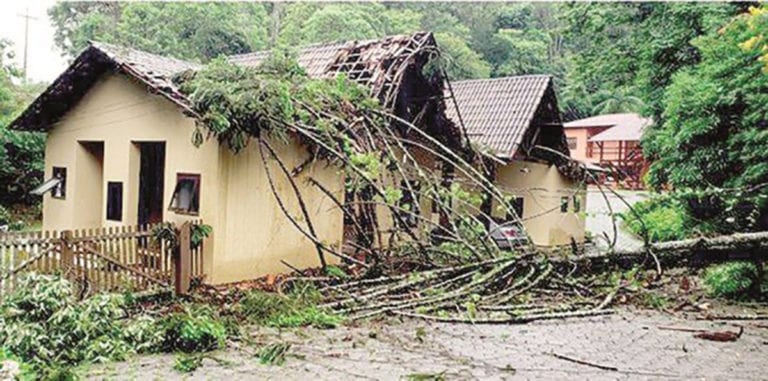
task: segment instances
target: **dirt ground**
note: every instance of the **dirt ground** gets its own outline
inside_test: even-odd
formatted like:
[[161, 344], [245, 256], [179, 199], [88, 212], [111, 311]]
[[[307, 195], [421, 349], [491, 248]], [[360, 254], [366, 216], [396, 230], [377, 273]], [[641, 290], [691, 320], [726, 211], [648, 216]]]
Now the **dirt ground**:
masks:
[[[527, 379], [729, 379], [765, 379], [768, 375], [768, 330], [764, 321], [716, 322], [678, 317], [657, 312], [621, 309], [616, 314], [600, 317], [536, 322], [522, 325], [480, 325], [429, 323], [414, 320], [368, 323], [354, 327], [343, 327], [331, 330], [301, 329], [280, 331], [260, 328], [252, 334], [261, 343], [290, 342], [291, 346], [283, 366], [261, 365], [252, 347], [232, 348], [211, 354], [217, 360], [206, 358], [202, 367], [187, 375], [173, 370], [174, 355], [141, 356], [127, 362], [91, 367], [89, 379], [141, 380], [158, 379], [221, 380], [335, 380], [358, 379], [393, 380], [405, 379], [488, 380]], [[738, 331], [734, 323], [745, 327], [742, 335], [736, 342], [716, 342], [695, 338], [692, 332], [662, 329], [667, 326]], [[616, 369], [607, 370], [562, 359], [556, 355]], [[428, 378], [437, 374], [444, 378]]]

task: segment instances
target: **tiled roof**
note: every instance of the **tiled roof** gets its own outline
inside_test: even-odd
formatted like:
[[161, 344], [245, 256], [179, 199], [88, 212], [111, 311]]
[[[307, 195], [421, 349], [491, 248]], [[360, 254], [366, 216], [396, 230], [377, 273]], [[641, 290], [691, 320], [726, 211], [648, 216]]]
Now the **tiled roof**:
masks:
[[[492, 79], [456, 81], [450, 84], [469, 139], [476, 144], [490, 148], [498, 156], [504, 158], [512, 158], [520, 145], [551, 82], [551, 77], [546, 75], [527, 75]], [[454, 103], [447, 99], [447, 114], [456, 124], [460, 123]]]
[[618, 113], [616, 114], [604, 114], [570, 122], [564, 124], [565, 129], [566, 128], [611, 127], [606, 130], [590, 138], [590, 141], [639, 141], [642, 135], [644, 128], [652, 123], [651, 118], [644, 118], [638, 114], [634, 113]]
[[[23, 114], [12, 123], [11, 128], [29, 130], [47, 130], [51, 120], [56, 120], [75, 104], [101, 73], [111, 68], [115, 68], [145, 83], [150, 89], [180, 106], [188, 113], [194, 115], [186, 99], [172, 83], [173, 75], [188, 70], [200, 69], [199, 64], [153, 54], [135, 49], [98, 42], [91, 42], [90, 46], [27, 108]], [[340, 72], [346, 73], [349, 78], [359, 83], [370, 87], [373, 95], [378, 96], [390, 88], [395, 88], [392, 83], [403, 79], [388, 70], [394, 65], [410, 60], [417, 52], [431, 54], [430, 49], [436, 48], [432, 33], [419, 32], [411, 35], [390, 36], [375, 40], [357, 41], [309, 46], [299, 52], [298, 62], [311, 77], [333, 76]], [[232, 62], [248, 66], [256, 66], [266, 58], [269, 52], [258, 52], [229, 57]]]
[[114, 45], [106, 43], [93, 41], [89, 45], [101, 51], [117, 63], [122, 64], [129, 65], [151, 77], [157, 78], [165, 80], [182, 71], [191, 69], [195, 70], [202, 66], [199, 64], [168, 57], [158, 55], [127, 47]]
[[[307, 73], [311, 77], [320, 77], [325, 74], [331, 65], [335, 63], [339, 54], [342, 49], [351, 47], [355, 43], [349, 42], [344, 42], [340, 43], [324, 44], [311, 45], [303, 48], [299, 51], [297, 59], [298, 63]], [[231, 56], [227, 58], [234, 63], [246, 66], [257, 66], [263, 62], [269, 55], [270, 51], [260, 51], [257, 52]]]
[[172, 81], [174, 75], [187, 70], [196, 70], [200, 68], [199, 64], [154, 54], [131, 48], [98, 42], [91, 42], [91, 46], [106, 55], [118, 66], [144, 82], [151, 88], [178, 104], [186, 106], [187, 102], [185, 96], [180, 93]]
[[[431, 49], [436, 49], [436, 43], [432, 34], [427, 32], [418, 32], [413, 34], [389, 36], [379, 39], [312, 45], [303, 48], [298, 51], [297, 61], [302, 66], [309, 76], [314, 78], [333, 77], [338, 73], [345, 73], [349, 79], [371, 88], [372, 94], [377, 97], [389, 88], [392, 82], [398, 80], [398, 73], [390, 69], [407, 60], [413, 60], [417, 52], [429, 54]], [[259, 52], [230, 56], [229, 60], [234, 63], [249, 66], [256, 66], [269, 56], [269, 51]]]
[[101, 75], [109, 70], [118, 70], [144, 83], [151, 91], [164, 97], [176, 104], [189, 114], [195, 115], [184, 97], [173, 84], [171, 80], [173, 75], [184, 70], [200, 68], [197, 64], [157, 55], [129, 48], [104, 43], [92, 42], [54, 82], [24, 110], [22, 114], [9, 125], [11, 129], [45, 131], [51, 127], [51, 122], [57, 120], [76, 104]]

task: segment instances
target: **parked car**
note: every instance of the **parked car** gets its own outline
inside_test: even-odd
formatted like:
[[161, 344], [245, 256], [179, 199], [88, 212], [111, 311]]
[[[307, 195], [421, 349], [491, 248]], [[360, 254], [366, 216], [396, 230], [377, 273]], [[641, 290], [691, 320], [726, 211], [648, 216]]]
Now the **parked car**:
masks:
[[511, 221], [502, 223], [498, 223], [494, 221], [491, 221], [489, 227], [489, 235], [500, 249], [507, 250], [528, 244], [529, 240], [522, 227], [517, 221]]

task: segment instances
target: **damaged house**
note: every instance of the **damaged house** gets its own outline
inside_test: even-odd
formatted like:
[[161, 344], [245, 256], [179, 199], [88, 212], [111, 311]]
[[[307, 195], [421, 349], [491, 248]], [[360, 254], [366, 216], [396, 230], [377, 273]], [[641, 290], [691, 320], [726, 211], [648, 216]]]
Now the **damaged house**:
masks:
[[[322, 160], [312, 160], [312, 151], [295, 137], [271, 145], [283, 162], [279, 164], [296, 171], [291, 181], [283, 177], [275, 160], [265, 160], [263, 147], [253, 143], [236, 155], [211, 138], [196, 147], [190, 142], [200, 116], [172, 80], [178, 73], [200, 70], [200, 65], [132, 49], [94, 42], [12, 124], [12, 129], [47, 132], [43, 208], [43, 230], [120, 226], [201, 220], [213, 228], [213, 235], [205, 242], [203, 268], [207, 281], [216, 285], [290, 270], [287, 265], [299, 268], [319, 266], [318, 256], [313, 254], [321, 244], [326, 251], [341, 252], [350, 221], [335, 200], [345, 200], [345, 181], [338, 168]], [[428, 76], [424, 68], [437, 53], [431, 32], [376, 40], [311, 46], [299, 51], [298, 61], [310, 77], [333, 78], [339, 73], [371, 89], [372, 96], [403, 120], [412, 121], [396, 128], [407, 129], [419, 125], [424, 138], [433, 136], [447, 146], [459, 146], [461, 134], [440, 109], [443, 79], [437, 75]], [[255, 67], [268, 56], [265, 52], [228, 57], [231, 63]], [[312, 238], [285, 215], [300, 216], [299, 209], [314, 222]], [[408, 183], [403, 209], [420, 209], [415, 184]], [[272, 194], [290, 194], [293, 185], [300, 191], [302, 202], [291, 196], [278, 201]], [[373, 240], [384, 241], [381, 232], [368, 231]], [[338, 256], [328, 256], [328, 262], [338, 261]], [[405, 217], [396, 219], [403, 225]]]
[[[433, 63], [440, 55], [431, 32], [372, 40], [316, 45], [299, 50], [296, 60], [309, 78], [350, 81], [362, 86], [380, 108], [363, 115], [353, 104], [341, 105], [347, 119], [322, 128], [319, 124], [295, 128], [278, 137], [257, 130], [245, 139], [257, 141], [234, 151], [219, 139], [199, 139], [199, 146], [192, 143], [207, 117], [177, 81], [205, 71], [204, 66], [123, 47], [94, 42], [11, 124], [14, 129], [46, 132], [45, 183], [38, 190], [43, 196], [43, 230], [57, 230], [202, 221], [214, 229], [203, 250], [203, 271], [207, 283], [220, 284], [347, 260], [365, 265], [379, 260], [379, 253], [417, 252], [426, 263], [441, 256], [460, 261], [476, 260], [497, 250], [478, 228], [491, 218], [519, 223], [519, 215], [534, 245], [560, 245], [583, 240], [582, 188], [560, 173], [567, 166], [550, 153], [568, 154], [549, 77], [459, 82], [453, 85], [454, 99], [444, 96], [445, 79]], [[267, 51], [228, 57], [227, 62], [239, 68], [258, 68], [271, 57]], [[482, 147], [484, 157], [472, 147]]]

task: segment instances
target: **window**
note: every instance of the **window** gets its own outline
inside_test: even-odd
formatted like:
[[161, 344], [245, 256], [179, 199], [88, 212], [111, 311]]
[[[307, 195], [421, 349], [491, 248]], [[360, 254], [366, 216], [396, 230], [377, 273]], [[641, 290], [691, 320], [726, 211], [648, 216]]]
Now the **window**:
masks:
[[402, 198], [401, 196], [398, 207], [405, 210], [400, 212], [400, 218], [404, 223], [406, 228], [414, 227], [417, 226], [418, 221], [417, 217], [420, 213], [419, 203], [420, 183], [417, 181], [411, 181], [403, 180], [401, 183]]
[[190, 214], [198, 215], [199, 211], [200, 179], [200, 175], [196, 174], [177, 174], [177, 181], [169, 209], [177, 213]]
[[569, 197], [564, 197], [566, 196], [562, 197], [561, 198], [561, 202], [560, 209], [561, 213], [567, 213], [568, 209]]
[[116, 221], [122, 221], [123, 192], [123, 186], [122, 182], [107, 182], [107, 220]]
[[[522, 219], [524, 211], [524, 197], [514, 197], [510, 202], [512, 209], [517, 217], [518, 218]], [[506, 216], [506, 221], [510, 221], [515, 220], [515, 215], [514, 217], [511, 213]]]
[[58, 184], [52, 189], [52, 197], [60, 199], [65, 199], [66, 195], [66, 172], [67, 172], [65, 167], [53, 167], [52, 172], [54, 178], [60, 180]]
[[567, 137], [567, 141], [568, 147], [570, 150], [575, 150], [577, 147], [577, 138], [575, 137]]
[[578, 196], [574, 195], [573, 198], [573, 211], [577, 213], [580, 212], [581, 208], [581, 201]]

